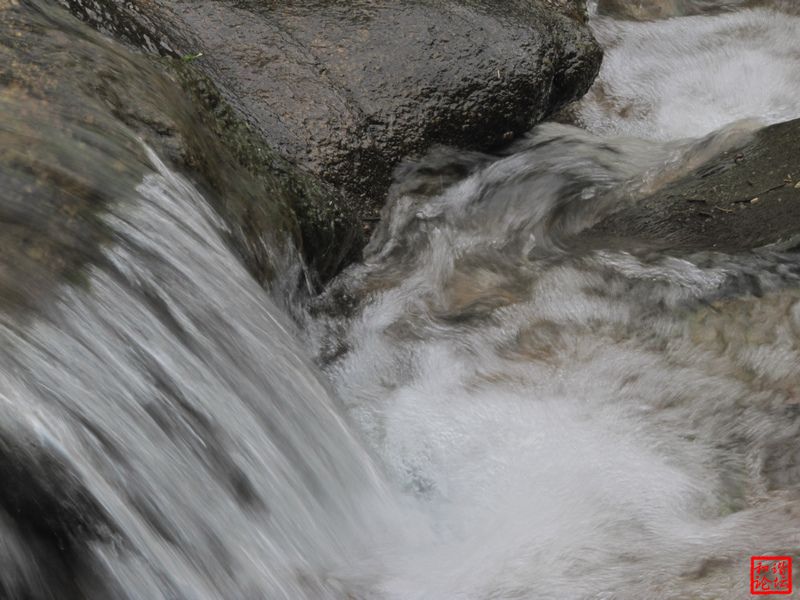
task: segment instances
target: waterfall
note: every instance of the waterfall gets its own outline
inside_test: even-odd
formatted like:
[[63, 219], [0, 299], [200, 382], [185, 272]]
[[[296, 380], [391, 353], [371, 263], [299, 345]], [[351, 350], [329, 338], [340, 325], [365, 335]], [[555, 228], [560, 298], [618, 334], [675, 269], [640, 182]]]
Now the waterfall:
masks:
[[[749, 598], [747, 563], [753, 554], [796, 555], [800, 546], [800, 457], [796, 442], [800, 426], [800, 262], [791, 248], [771, 247], [737, 253], [637, 251], [595, 242], [581, 235], [599, 219], [692, 172], [708, 158], [748, 141], [761, 126], [800, 116], [800, 17], [763, 1], [755, 9], [705, 1], [684, 3], [694, 14], [656, 21], [625, 21], [596, 8], [590, 25], [606, 49], [605, 66], [590, 93], [561, 116], [572, 123], [543, 123], [499, 155], [440, 149], [403, 165], [362, 261], [341, 273], [316, 297], [302, 301], [295, 288], [304, 266], [287, 237], [265, 235], [259, 242], [277, 277], [265, 290], [232, 242], [237, 234], [220, 214], [221, 194], [168, 164], [169, 139], [158, 149], [138, 134], [135, 117], [110, 110], [102, 95], [73, 98], [39, 62], [0, 95], [0, 304], [0, 598], [116, 599], [605, 600]], [[72, 45], [106, 71], [159, 87], [144, 60], [35, 17], [16, 24], [41, 36], [24, 51], [68, 60]], [[0, 57], [13, 56], [6, 39]]]

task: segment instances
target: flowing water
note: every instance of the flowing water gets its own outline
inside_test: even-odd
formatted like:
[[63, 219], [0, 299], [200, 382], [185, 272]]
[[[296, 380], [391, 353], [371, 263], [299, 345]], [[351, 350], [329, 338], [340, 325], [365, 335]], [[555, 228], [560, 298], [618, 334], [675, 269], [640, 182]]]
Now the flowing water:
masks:
[[[800, 554], [800, 376], [800, 259], [777, 246], [734, 255], [633, 252], [582, 245], [580, 232], [612, 208], [639, 198], [770, 123], [800, 116], [800, 18], [779, 4], [750, 8], [706, 2], [684, 3], [702, 14], [652, 22], [621, 21], [599, 9], [591, 24], [608, 53], [594, 90], [572, 110], [580, 127], [544, 123], [502, 157], [439, 150], [401, 169], [384, 217], [359, 263], [302, 306], [276, 286], [265, 292], [242, 265], [211, 197], [177, 173], [99, 101], [88, 121], [69, 104], [8, 84], [0, 97], [0, 179], [4, 188], [0, 269], [0, 598], [215, 598], [490, 599], [725, 599], [749, 597], [748, 570], [751, 554]], [[13, 14], [58, 59], [89, 46], [111, 66], [151, 83], [146, 65], [90, 35], [45, 3], [0, 2], [0, 14]], [[298, 264], [282, 257], [278, 278], [293, 279]], [[267, 252], [286, 257], [284, 246], [265, 237]]]

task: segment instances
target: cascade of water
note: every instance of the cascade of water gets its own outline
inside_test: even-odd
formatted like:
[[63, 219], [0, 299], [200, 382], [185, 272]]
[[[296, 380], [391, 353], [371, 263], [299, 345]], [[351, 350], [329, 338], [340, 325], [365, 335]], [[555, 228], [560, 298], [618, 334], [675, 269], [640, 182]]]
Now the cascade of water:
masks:
[[[442, 152], [406, 169], [362, 262], [347, 271], [310, 307], [302, 329], [253, 279], [230, 247], [225, 225], [195, 184], [175, 172], [102, 106], [57, 105], [20, 95], [23, 85], [0, 94], [0, 181], [9, 193], [0, 210], [0, 481], [0, 596], [14, 598], [182, 598], [613, 599], [746, 598], [749, 555], [798, 553], [800, 460], [795, 441], [800, 429], [800, 260], [774, 249], [737, 255], [638, 253], [581, 245], [581, 232], [607, 212], [658, 188], [750, 134], [762, 123], [800, 116], [800, 85], [793, 76], [800, 52], [798, 17], [763, 8], [650, 22], [623, 22], [595, 15], [591, 25], [607, 48], [607, 61], [593, 90], [573, 111], [583, 128], [545, 123], [502, 157]], [[295, 254], [265, 240], [266, 253], [297, 269]], [[455, 163], [465, 178], [443, 184], [440, 175]], [[105, 69], [122, 60], [131, 74], [133, 59], [102, 54]], [[681, 5], [702, 13], [711, 3], [688, 0]]]

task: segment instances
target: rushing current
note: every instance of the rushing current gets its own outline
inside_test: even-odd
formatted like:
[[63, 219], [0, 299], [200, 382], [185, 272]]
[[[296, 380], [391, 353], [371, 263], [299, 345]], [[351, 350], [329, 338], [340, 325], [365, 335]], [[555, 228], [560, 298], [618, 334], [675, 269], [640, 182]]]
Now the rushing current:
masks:
[[[361, 264], [351, 266], [316, 297], [301, 301], [283, 291], [301, 266], [274, 238], [263, 242], [282, 266], [271, 289], [261, 287], [241, 262], [210, 193], [171, 169], [128, 123], [78, 118], [72, 104], [39, 101], [38, 94], [10, 86], [0, 96], [0, 180], [4, 187], [0, 283], [0, 597], [14, 599], [94, 599], [609, 600], [747, 599], [750, 555], [798, 555], [800, 545], [800, 262], [796, 254], [777, 246], [737, 254], [637, 252], [581, 245], [581, 232], [621, 202], [632, 202], [770, 123], [800, 117], [800, 17], [791, 2], [668, 2], [672, 19], [627, 21], [607, 6], [592, 6], [591, 26], [607, 53], [591, 93], [569, 110], [573, 124], [543, 123], [501, 157], [437, 150], [400, 168], [390, 199]], [[39, 36], [48, 60], [90, 47], [107, 64], [144, 77], [148, 68], [41, 2], [15, 22]], [[66, 198], [60, 230], [30, 197], [37, 192]]]

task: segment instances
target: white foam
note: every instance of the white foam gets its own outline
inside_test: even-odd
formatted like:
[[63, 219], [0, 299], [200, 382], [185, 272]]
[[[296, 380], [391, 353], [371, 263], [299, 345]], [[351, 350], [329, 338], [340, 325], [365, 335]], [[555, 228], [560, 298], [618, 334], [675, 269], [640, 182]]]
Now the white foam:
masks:
[[[580, 231], [595, 216], [592, 209], [620, 190], [645, 190], [690, 167], [753, 129], [752, 119], [770, 122], [800, 116], [800, 18], [762, 10], [646, 23], [597, 20], [593, 25], [609, 52], [595, 94], [580, 105], [581, 117], [594, 135], [554, 124], [538, 128], [520, 152], [479, 170], [435, 199], [399, 198], [371, 246], [367, 264], [355, 269], [343, 286], [364, 300], [358, 313], [341, 327], [348, 352], [328, 370], [352, 417], [400, 491], [416, 502], [429, 531], [418, 544], [384, 549], [381, 581], [373, 586], [374, 598], [421, 599], [598, 599], [631, 600], [749, 598], [749, 556], [762, 553], [787, 554], [800, 548], [800, 517], [789, 509], [796, 500], [800, 454], [793, 450], [800, 423], [788, 406], [800, 396], [797, 292], [785, 257], [638, 257], [612, 250], [583, 254], [559, 252], [559, 233]], [[661, 141], [698, 137], [719, 132], [702, 143]]]
[[758, 118], [769, 124], [800, 117], [800, 32], [800, 17], [764, 9], [718, 15], [683, 17], [645, 23], [598, 18], [592, 21], [592, 28], [606, 51], [600, 74], [591, 91], [579, 105], [580, 121], [592, 132], [605, 135], [624, 135], [663, 140], [702, 136], [740, 119]]

